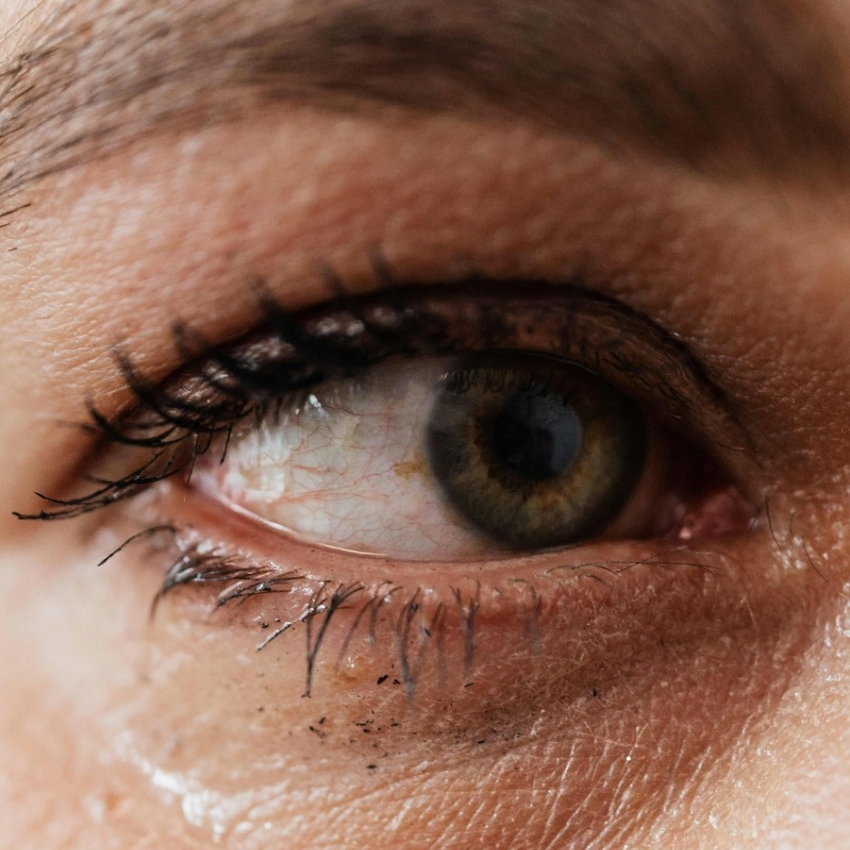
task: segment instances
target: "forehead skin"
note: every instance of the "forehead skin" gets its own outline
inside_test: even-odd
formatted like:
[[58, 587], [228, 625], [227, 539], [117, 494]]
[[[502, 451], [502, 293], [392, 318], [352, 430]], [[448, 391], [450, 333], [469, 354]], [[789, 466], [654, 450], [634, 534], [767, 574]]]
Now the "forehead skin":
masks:
[[4, 62], [8, 62], [15, 55], [34, 37], [39, 28], [48, 18], [55, 3], [44, 0], [8, 0], [0, 5], [0, 33], [2, 33], [2, 45], [0, 49]]

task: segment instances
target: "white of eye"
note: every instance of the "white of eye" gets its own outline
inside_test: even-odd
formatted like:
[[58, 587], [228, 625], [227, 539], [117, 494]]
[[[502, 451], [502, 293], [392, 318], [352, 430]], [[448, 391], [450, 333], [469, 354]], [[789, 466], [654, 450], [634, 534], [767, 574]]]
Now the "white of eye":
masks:
[[494, 545], [475, 530], [450, 506], [432, 473], [425, 452], [424, 432], [439, 382], [449, 366], [447, 359], [422, 358], [379, 365], [356, 379], [326, 381], [305, 398], [284, 407], [280, 413], [234, 434], [223, 464], [211, 458], [197, 468], [191, 483], [232, 509], [306, 541], [344, 550], [415, 560], [451, 560], [472, 558], [493, 552]]

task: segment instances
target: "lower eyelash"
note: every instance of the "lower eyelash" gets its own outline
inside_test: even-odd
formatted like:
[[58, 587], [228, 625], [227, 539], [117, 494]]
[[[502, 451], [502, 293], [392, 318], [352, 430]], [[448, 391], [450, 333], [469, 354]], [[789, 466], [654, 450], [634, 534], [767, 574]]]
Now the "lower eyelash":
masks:
[[[301, 629], [304, 641], [304, 697], [313, 695], [318, 659], [327, 649], [330, 631], [342, 624], [338, 615], [344, 611], [354, 612], [342, 634], [336, 634], [333, 667], [338, 670], [356, 636], [366, 640], [371, 648], [391, 647], [394, 654], [392, 684], [402, 687], [409, 700], [414, 700], [425, 668], [434, 668], [440, 687], [444, 686], [448, 667], [461, 663], [465, 680], [472, 681], [477, 668], [476, 649], [484, 596], [496, 599], [511, 589], [522, 591], [512, 599], [510, 617], [522, 627], [513, 651], [539, 654], [546, 615], [571, 580], [583, 578], [609, 585], [638, 567], [660, 572], [696, 571], [717, 581], [727, 557], [720, 551], [674, 548], [669, 555], [630, 559], [578, 562], [552, 566], [542, 573], [492, 584], [469, 579], [466, 587], [452, 587], [444, 594], [422, 585], [407, 586], [387, 579], [376, 583], [322, 579], [257, 561], [205, 539], [191, 528], [165, 523], [151, 526], [130, 537], [100, 563], [108, 562], [135, 544], [146, 544], [150, 555], [165, 562], [165, 576], [150, 609], [152, 618], [165, 599], [192, 586], [219, 587], [209, 612], [240, 608], [255, 599], [279, 596], [284, 604], [278, 606], [278, 616], [250, 620], [262, 633], [254, 648], [260, 653], [285, 634]], [[449, 634], [453, 635], [451, 658], [447, 647]]]
[[[295, 570], [283, 571], [272, 565], [256, 563], [203, 540], [195, 533], [169, 523], [150, 527], [130, 537], [99, 563], [103, 566], [135, 543], [146, 543], [159, 555], [169, 553], [164, 580], [152, 603], [150, 616], [154, 617], [161, 602], [179, 589], [194, 585], [223, 586], [212, 606], [213, 611], [272, 594], [290, 594], [295, 587], [302, 589], [307, 583], [314, 588], [310, 598], [285, 621], [261, 622], [259, 627], [268, 632], [255, 647], [260, 652], [283, 634], [298, 626], [303, 627], [305, 638], [305, 696], [311, 696], [315, 665], [332, 620], [342, 608], [360, 607], [335, 659], [338, 667], [358, 629], [365, 624], [370, 644], [378, 644], [377, 630], [380, 612], [393, 602], [393, 613], [384, 618], [392, 627], [401, 684], [410, 699], [414, 696], [427, 649], [432, 645], [438, 649], [440, 670], [445, 669], [444, 636], [450, 607], [442, 600], [431, 606], [432, 614], [417, 624], [417, 615], [425, 609], [421, 601], [425, 593], [421, 587], [410, 590], [386, 580], [370, 588], [359, 580], [350, 583], [311, 579]], [[474, 661], [475, 620], [480, 602], [479, 583], [475, 592], [467, 600], [459, 588], [452, 591], [454, 614], [464, 634], [464, 668], [471, 674]], [[540, 596], [534, 591], [535, 617], [540, 613]]]

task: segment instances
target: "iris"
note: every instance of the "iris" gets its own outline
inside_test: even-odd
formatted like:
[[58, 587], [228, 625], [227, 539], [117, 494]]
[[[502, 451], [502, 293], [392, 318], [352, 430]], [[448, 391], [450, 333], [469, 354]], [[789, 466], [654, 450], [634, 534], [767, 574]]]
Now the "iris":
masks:
[[516, 351], [467, 356], [443, 376], [426, 427], [427, 458], [434, 476], [452, 507], [480, 532], [503, 545], [523, 551], [567, 545], [599, 533], [616, 517], [636, 488], [645, 464], [647, 441], [646, 419], [639, 405], [608, 382], [581, 367], [556, 358]]

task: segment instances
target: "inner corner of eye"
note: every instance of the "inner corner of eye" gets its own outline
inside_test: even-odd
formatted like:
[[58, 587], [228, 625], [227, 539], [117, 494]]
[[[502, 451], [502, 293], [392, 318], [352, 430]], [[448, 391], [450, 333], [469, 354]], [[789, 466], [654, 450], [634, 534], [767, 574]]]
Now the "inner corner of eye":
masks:
[[495, 350], [449, 358], [425, 357], [383, 363], [352, 379], [330, 379], [231, 435], [223, 458], [210, 451], [194, 470], [191, 487], [237, 513], [298, 540], [341, 550], [412, 560], [476, 560], [511, 552], [532, 553], [572, 546], [591, 540], [667, 537], [689, 539], [735, 532], [751, 520], [736, 491], [712, 467], [705, 454], [668, 433], [642, 405], [608, 381], [582, 367], [551, 356]]

